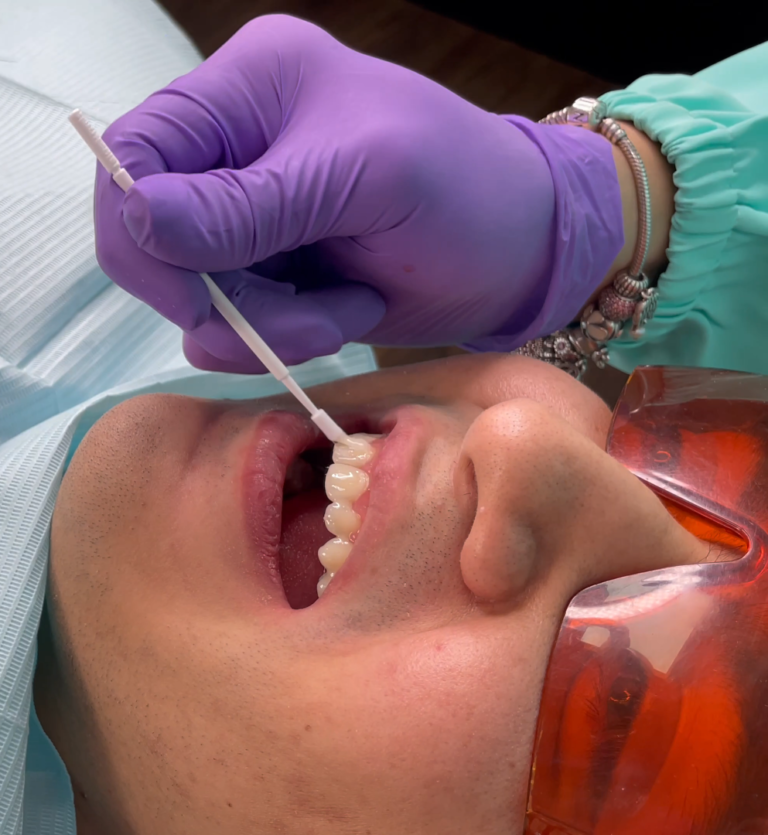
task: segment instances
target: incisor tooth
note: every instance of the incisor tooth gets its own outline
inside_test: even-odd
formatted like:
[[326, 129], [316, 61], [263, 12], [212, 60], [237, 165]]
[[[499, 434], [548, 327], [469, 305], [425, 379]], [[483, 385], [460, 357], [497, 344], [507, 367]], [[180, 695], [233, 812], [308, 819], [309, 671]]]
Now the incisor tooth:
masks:
[[354, 466], [341, 464], [332, 464], [328, 470], [325, 482], [326, 494], [331, 501], [336, 501], [346, 504], [352, 504], [367, 490], [369, 482], [368, 475], [362, 470]]
[[326, 509], [324, 520], [326, 527], [331, 533], [340, 538], [349, 541], [351, 536], [358, 531], [361, 525], [361, 518], [359, 514], [354, 511], [350, 505], [334, 502]]
[[318, 551], [318, 556], [321, 563], [326, 569], [332, 575], [339, 571], [347, 559], [352, 548], [352, 543], [343, 540], [339, 538], [335, 538], [324, 544]]
[[339, 464], [350, 464], [358, 466], [362, 466], [370, 461], [374, 455], [374, 449], [371, 442], [382, 436], [360, 433], [346, 437], [344, 441], [336, 443], [333, 450], [333, 462]]

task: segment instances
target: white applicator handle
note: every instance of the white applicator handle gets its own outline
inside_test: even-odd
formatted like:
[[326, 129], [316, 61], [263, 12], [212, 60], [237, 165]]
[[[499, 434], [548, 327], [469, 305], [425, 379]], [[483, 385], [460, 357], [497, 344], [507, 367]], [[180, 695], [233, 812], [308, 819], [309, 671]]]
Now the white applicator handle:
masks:
[[80, 110], [76, 109], [69, 115], [69, 120], [103, 166], [111, 175], [117, 184], [125, 191], [135, 182], [119, 162], [103, 140], [96, 132], [92, 126], [86, 119]]
[[[210, 292], [213, 304], [227, 322], [276, 379], [282, 383], [310, 413], [311, 419], [331, 442], [335, 443], [346, 438], [346, 434], [326, 412], [317, 408], [311, 400], [291, 376], [289, 370], [252, 327], [207, 273], [200, 273]], [[69, 120], [100, 162], [124, 192], [134, 183], [130, 175], [120, 164], [116, 157], [86, 119], [80, 110], [76, 109], [69, 115]]]
[[291, 376], [289, 370], [247, 321], [239, 311], [207, 273], [200, 273], [211, 294], [212, 302], [228, 323], [277, 380], [283, 384], [309, 412], [312, 420], [329, 440], [335, 443], [344, 439], [346, 435], [343, 431], [324, 410], [319, 410], [311, 400]]

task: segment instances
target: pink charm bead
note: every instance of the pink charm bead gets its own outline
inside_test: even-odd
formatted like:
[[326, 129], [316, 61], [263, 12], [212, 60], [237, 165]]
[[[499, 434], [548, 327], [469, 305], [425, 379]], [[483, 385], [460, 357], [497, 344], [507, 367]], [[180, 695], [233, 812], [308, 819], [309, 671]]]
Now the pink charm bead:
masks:
[[632, 317], [637, 300], [633, 300], [620, 295], [613, 286], [609, 286], [600, 293], [599, 300], [599, 308], [605, 317], [616, 322], [624, 322]]

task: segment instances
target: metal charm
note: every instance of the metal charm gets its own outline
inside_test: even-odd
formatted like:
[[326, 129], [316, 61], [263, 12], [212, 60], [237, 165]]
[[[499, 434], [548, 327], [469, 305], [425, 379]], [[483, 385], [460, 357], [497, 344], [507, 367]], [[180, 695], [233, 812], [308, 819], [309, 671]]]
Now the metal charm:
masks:
[[638, 339], [644, 335], [645, 330], [645, 326], [654, 316], [658, 303], [658, 291], [654, 288], [642, 290], [641, 299], [636, 306], [632, 318], [632, 326], [631, 333], [634, 338]]
[[523, 356], [544, 361], [564, 371], [577, 379], [581, 378], [587, 369], [587, 357], [577, 348], [571, 330], [563, 329], [547, 337], [538, 338], [531, 340], [513, 353]]
[[630, 266], [616, 275], [611, 285], [600, 292], [596, 304], [586, 306], [580, 317], [579, 327], [561, 330], [549, 336], [532, 340], [514, 353], [540, 359], [555, 365], [578, 379], [582, 377], [590, 360], [601, 368], [607, 364], [609, 356], [605, 343], [622, 335], [624, 327], [631, 324], [631, 335], [637, 339], [643, 335], [645, 326], [655, 313], [658, 303], [658, 291], [649, 287], [650, 281], [643, 271], [650, 244], [651, 226], [650, 193], [646, 169], [642, 159], [621, 125], [607, 115], [607, 106], [602, 101], [582, 96], [570, 106], [550, 114], [540, 122], [553, 125], [572, 125], [598, 131], [624, 153], [631, 168], [637, 191], [639, 216], [637, 245]]
[[584, 332], [588, 337], [596, 342], [601, 343], [605, 342], [619, 335], [621, 331], [620, 324], [606, 317], [599, 309], [589, 306], [582, 315], [581, 326]]

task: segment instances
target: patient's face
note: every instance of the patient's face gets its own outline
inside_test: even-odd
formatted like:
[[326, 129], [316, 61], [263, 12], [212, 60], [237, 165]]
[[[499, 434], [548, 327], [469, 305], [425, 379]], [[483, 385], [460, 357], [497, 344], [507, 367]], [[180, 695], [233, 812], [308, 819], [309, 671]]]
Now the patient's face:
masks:
[[43, 630], [35, 693], [39, 715], [73, 777], [80, 833], [134, 834], [393, 835], [515, 835], [522, 828], [534, 730], [547, 658], [569, 599], [583, 587], [608, 578], [704, 558], [707, 549], [676, 525], [651, 492], [603, 452], [610, 412], [591, 392], [555, 369], [518, 357], [469, 356], [342, 381], [314, 390], [314, 399], [350, 430], [385, 434], [369, 470], [371, 489], [357, 506], [364, 520], [349, 559], [319, 601], [312, 591], [322, 571], [315, 552], [330, 536], [323, 527], [322, 441], [286, 397], [234, 404], [158, 394], [130, 400], [107, 414], [82, 441], [63, 482], [54, 516], [49, 598], [51, 628]]

